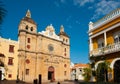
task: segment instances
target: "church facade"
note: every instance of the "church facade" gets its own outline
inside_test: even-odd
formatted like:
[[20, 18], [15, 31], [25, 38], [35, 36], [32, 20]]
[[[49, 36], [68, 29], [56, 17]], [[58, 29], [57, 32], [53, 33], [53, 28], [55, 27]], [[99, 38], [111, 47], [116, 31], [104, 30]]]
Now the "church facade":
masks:
[[68, 35], [64, 32], [64, 27], [62, 26], [60, 27], [60, 31], [58, 35], [55, 32], [55, 30], [53, 26], [51, 25], [47, 26], [45, 30], [46, 31], [38, 32], [37, 31], [37, 24], [32, 20], [30, 11], [28, 10], [25, 17], [21, 20], [18, 29], [19, 46], [18, 53], [19, 51], [18, 58], [18, 78], [23, 81], [28, 82], [33, 82], [33, 80], [38, 79], [42, 81], [42, 82], [57, 81], [69, 80], [70, 78], [70, 39]]

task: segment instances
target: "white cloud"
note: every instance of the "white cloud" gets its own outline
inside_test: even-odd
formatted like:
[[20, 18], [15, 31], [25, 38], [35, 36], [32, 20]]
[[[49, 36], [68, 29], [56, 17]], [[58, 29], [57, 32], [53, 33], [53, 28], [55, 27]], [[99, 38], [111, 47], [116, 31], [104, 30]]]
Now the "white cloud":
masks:
[[72, 19], [72, 16], [68, 16], [66, 19], [67, 22], [70, 22], [68, 21]]
[[87, 3], [92, 3], [96, 0], [73, 0], [75, 6], [76, 5], [83, 6]]
[[78, 22], [76, 19], [76, 24], [81, 24], [79, 20]]
[[66, 2], [66, 0], [57, 0], [53, 3], [58, 7], [62, 6], [61, 5], [61, 4], [65, 4]]
[[58, 2], [54, 2], [54, 4], [58, 7], [60, 7], [60, 4]]
[[72, 25], [67, 25], [67, 28], [72, 29]]
[[61, 3], [65, 3], [67, 1], [65, 0], [60, 0]]
[[99, 17], [101, 15], [105, 15], [109, 13], [111, 11], [119, 7], [120, 5], [120, 1], [115, 0], [117, 1], [113, 0], [107, 0], [109, 1], [105, 0], [103, 0], [99, 2], [95, 5], [95, 12], [92, 18], [90, 19], [95, 19]]
[[91, 7], [88, 7], [88, 9], [93, 9], [93, 6], [89, 6]]

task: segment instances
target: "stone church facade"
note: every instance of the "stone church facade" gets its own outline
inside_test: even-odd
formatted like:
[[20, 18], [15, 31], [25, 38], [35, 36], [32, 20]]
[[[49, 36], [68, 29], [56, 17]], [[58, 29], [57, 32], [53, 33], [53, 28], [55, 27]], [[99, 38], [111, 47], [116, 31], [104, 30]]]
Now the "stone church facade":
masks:
[[47, 26], [45, 31], [39, 32], [37, 32], [37, 24], [32, 20], [30, 11], [28, 10], [25, 17], [21, 20], [18, 29], [19, 47], [18, 53], [19, 51], [18, 60], [18, 78], [23, 81], [28, 82], [33, 82], [34, 79], [42, 80], [42, 82], [57, 81], [69, 80], [70, 78], [70, 39], [68, 35], [64, 32], [64, 27], [62, 26], [60, 27], [60, 31], [58, 35], [55, 32], [55, 30], [53, 26], [51, 25]]

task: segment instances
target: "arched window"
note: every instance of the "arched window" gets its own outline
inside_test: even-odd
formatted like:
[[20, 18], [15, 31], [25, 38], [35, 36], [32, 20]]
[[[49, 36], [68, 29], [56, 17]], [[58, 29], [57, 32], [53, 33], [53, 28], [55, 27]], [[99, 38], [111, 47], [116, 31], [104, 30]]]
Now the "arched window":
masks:
[[28, 30], [28, 25], [26, 25], [26, 30]]
[[65, 69], [67, 66], [67, 64], [64, 64]]
[[66, 44], [68, 41], [68, 39], [66, 39]]
[[30, 43], [30, 38], [27, 38], [27, 42]]
[[31, 31], [33, 31], [33, 27], [31, 27]]
[[66, 53], [66, 48], [64, 50]]

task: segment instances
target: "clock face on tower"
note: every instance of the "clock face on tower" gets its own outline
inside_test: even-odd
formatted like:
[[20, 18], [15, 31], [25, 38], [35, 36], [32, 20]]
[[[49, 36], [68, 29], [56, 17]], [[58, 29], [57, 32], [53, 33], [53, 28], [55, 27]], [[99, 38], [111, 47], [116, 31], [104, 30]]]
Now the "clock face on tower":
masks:
[[55, 50], [54, 49], [53, 45], [51, 44], [48, 45], [48, 50], [51, 51]]

